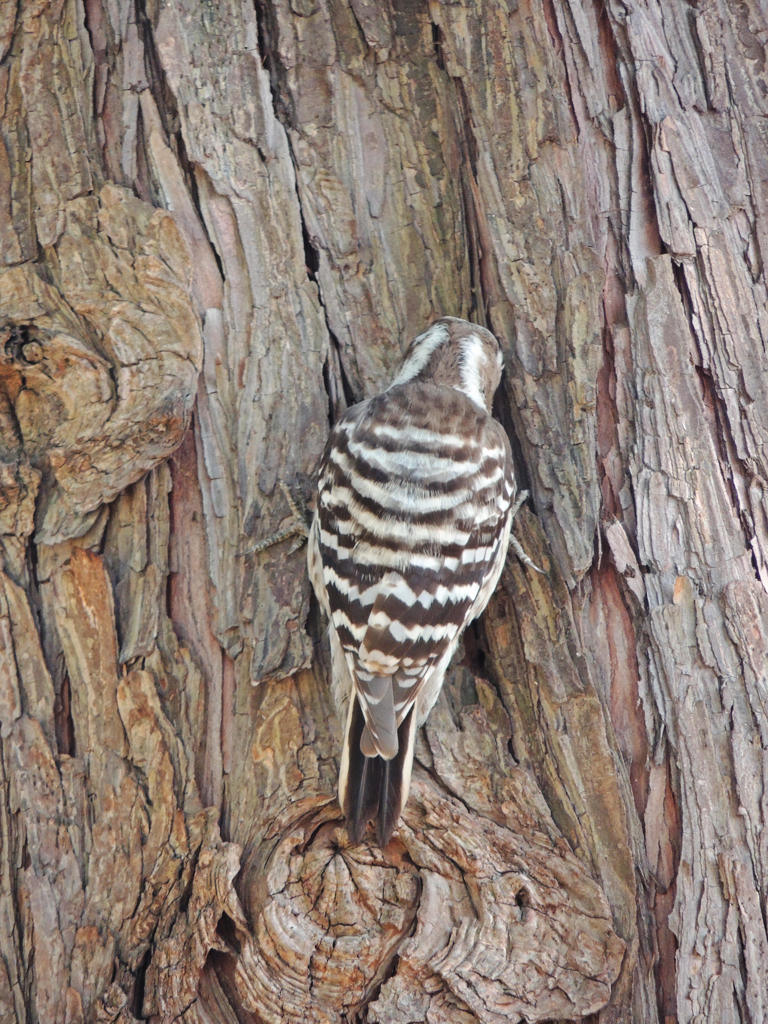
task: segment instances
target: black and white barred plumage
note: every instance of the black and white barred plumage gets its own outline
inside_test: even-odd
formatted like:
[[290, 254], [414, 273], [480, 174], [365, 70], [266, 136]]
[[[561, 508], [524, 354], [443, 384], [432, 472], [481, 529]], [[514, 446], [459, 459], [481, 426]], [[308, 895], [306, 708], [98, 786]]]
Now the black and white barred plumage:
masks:
[[317, 507], [310, 534], [308, 560], [311, 581], [329, 621], [337, 702], [349, 701], [338, 795], [352, 841], [359, 841], [369, 820], [376, 820], [378, 843], [386, 845], [405, 804], [409, 789], [415, 734], [437, 699], [446, 670], [466, 626], [483, 611], [499, 579], [509, 543], [515, 487], [509, 440], [489, 410], [501, 376], [502, 358], [496, 338], [484, 328], [449, 316], [438, 321], [411, 343], [398, 376], [386, 391], [349, 409], [332, 430], [320, 467]]

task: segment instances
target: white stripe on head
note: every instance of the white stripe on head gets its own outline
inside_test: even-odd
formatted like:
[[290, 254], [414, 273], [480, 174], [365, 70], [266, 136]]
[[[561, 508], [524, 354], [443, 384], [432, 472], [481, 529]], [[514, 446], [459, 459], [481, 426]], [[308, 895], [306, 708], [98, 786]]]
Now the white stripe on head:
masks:
[[483, 409], [487, 409], [487, 401], [482, 389], [482, 372], [486, 359], [483, 343], [477, 334], [472, 333], [460, 341], [462, 355], [460, 370], [461, 390], [474, 402]]
[[425, 367], [435, 350], [449, 338], [449, 330], [444, 324], [436, 323], [415, 339], [411, 345], [409, 354], [399, 372], [390, 386], [390, 389], [408, 382], [416, 377]]

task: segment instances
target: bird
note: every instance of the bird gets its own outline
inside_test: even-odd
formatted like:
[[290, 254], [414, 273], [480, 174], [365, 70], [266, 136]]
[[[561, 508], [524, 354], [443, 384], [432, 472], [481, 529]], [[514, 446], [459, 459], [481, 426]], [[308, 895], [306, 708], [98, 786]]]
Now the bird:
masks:
[[490, 410], [503, 370], [502, 350], [496, 338], [486, 327], [447, 315], [434, 322], [408, 345], [400, 369], [386, 390], [347, 409], [332, 429], [319, 465], [315, 509], [308, 536], [308, 573], [319, 603], [329, 621], [332, 687], [345, 727], [339, 774], [339, 801], [351, 843], [360, 843], [371, 821], [380, 847], [388, 844], [408, 799], [416, 732], [433, 708], [464, 629], [483, 612], [500, 578], [510, 541], [512, 522], [519, 503], [509, 438]]

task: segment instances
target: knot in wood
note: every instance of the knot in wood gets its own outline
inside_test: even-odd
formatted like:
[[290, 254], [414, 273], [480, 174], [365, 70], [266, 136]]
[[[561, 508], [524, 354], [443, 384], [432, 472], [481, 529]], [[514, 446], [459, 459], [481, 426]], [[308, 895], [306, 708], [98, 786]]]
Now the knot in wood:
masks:
[[23, 361], [29, 364], [36, 364], [42, 361], [44, 352], [43, 347], [38, 341], [32, 340], [22, 345], [21, 350], [21, 357]]
[[344, 833], [336, 823], [326, 823], [311, 833], [309, 827], [290, 830], [265, 864], [268, 895], [253, 928], [259, 944], [252, 958], [244, 956], [239, 965], [264, 1019], [269, 1021], [302, 1020], [312, 1024], [354, 1017], [375, 993], [390, 968], [400, 946], [412, 929], [419, 892], [418, 872], [407, 858], [361, 845], [347, 846]]
[[8, 326], [4, 332], [5, 336], [3, 347], [4, 353], [7, 359], [16, 362], [36, 363], [42, 359], [43, 352], [41, 344], [31, 334], [30, 327], [26, 324]]

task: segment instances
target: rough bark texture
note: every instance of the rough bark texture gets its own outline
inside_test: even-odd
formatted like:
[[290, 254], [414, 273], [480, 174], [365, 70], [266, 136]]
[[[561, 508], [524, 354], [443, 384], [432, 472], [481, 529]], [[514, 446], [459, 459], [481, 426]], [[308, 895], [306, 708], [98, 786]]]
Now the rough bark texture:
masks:
[[[369, 1022], [761, 1022], [768, 1019], [768, 678], [768, 324], [764, 251], [768, 247], [767, 18], [758, 0], [666, 3], [661, 0], [248, 0], [20, 0], [0, 4], [0, 1017], [18, 1024]], [[515, 530], [544, 576], [510, 562], [418, 742], [412, 798], [387, 850], [348, 844], [335, 800], [340, 729], [330, 705], [322, 629], [296, 542], [264, 543], [293, 522], [289, 494], [305, 495], [331, 419], [388, 381], [406, 341], [441, 313], [480, 319], [502, 339], [507, 365], [499, 408], [533, 498]]]

